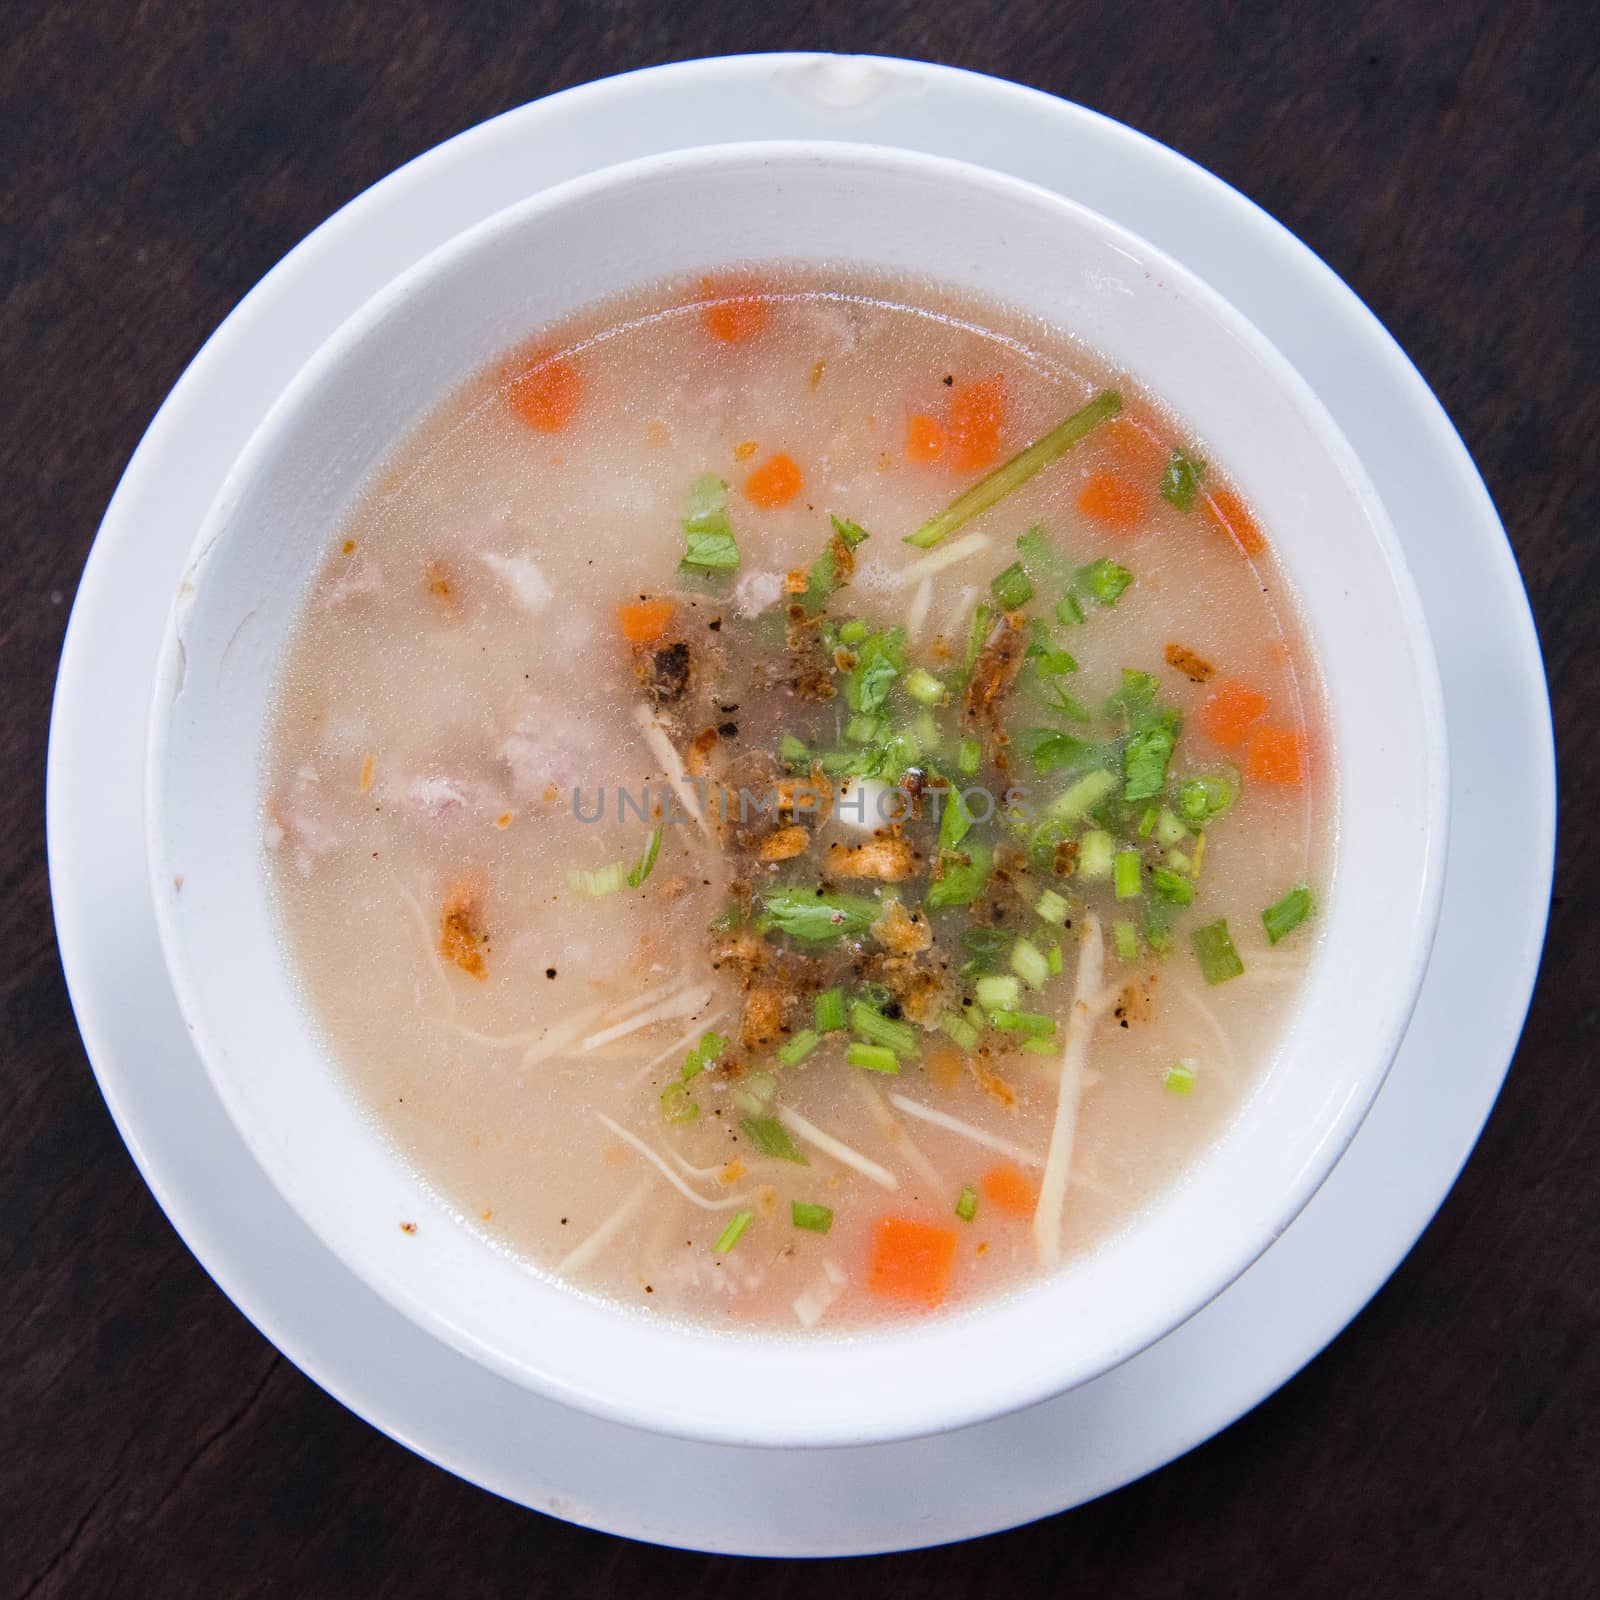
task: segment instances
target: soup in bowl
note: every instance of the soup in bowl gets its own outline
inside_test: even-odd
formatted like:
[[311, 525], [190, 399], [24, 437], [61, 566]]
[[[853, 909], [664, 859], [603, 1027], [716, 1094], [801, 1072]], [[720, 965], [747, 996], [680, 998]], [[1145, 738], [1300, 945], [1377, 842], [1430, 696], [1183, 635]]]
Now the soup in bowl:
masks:
[[271, 1177], [348, 1264], [420, 1322], [519, 1381], [635, 1424], [746, 1443], [828, 1443], [906, 1436], [988, 1416], [1085, 1380], [1163, 1334], [1238, 1274], [1302, 1206], [1360, 1120], [1406, 1025], [1437, 912], [1444, 764], [1431, 653], [1392, 534], [1347, 445], [1280, 355], [1179, 267], [1096, 216], [1023, 184], [941, 160], [849, 147], [760, 146], [662, 157], [562, 187], [490, 221], [415, 268], [329, 342], [267, 419], [221, 494], [179, 597], [152, 718], [151, 864], [172, 976], [218, 1091]]

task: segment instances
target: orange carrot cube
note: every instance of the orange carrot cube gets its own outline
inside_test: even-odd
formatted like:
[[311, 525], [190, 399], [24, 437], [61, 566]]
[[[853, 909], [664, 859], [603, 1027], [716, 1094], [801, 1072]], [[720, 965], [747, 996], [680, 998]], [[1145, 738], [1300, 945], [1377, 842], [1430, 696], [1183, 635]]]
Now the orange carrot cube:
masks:
[[1022, 1217], [1031, 1216], [1037, 1204], [1037, 1195], [1033, 1184], [1018, 1167], [1009, 1163], [1001, 1163], [984, 1174], [980, 1186], [983, 1196], [1000, 1210], [1011, 1216]]
[[959, 1241], [956, 1231], [910, 1219], [889, 1216], [881, 1219], [875, 1234], [868, 1278], [868, 1289], [882, 1297], [933, 1310], [946, 1299]]
[[1225, 679], [1215, 687], [1202, 708], [1199, 717], [1200, 727], [1212, 741], [1224, 748], [1234, 748], [1243, 742], [1251, 726], [1266, 712], [1269, 702], [1267, 697], [1237, 679]]
[[1078, 509], [1086, 516], [1106, 526], [1121, 532], [1132, 532], [1138, 527], [1150, 504], [1150, 493], [1133, 478], [1114, 470], [1102, 470], [1093, 474], [1086, 482], [1078, 498]]
[[938, 459], [945, 451], [947, 442], [945, 430], [935, 418], [922, 414], [913, 414], [908, 421], [905, 454], [910, 461], [921, 463], [929, 463]]
[[512, 380], [509, 390], [511, 408], [527, 423], [540, 432], [553, 433], [565, 428], [577, 412], [582, 398], [584, 386], [582, 375], [570, 360], [559, 356], [547, 356], [534, 361]]
[[745, 480], [743, 492], [752, 503], [764, 509], [775, 509], [788, 503], [800, 493], [803, 486], [801, 469], [789, 455], [780, 452], [770, 457], [753, 471]]
[[1245, 769], [1247, 777], [1252, 781], [1289, 786], [1303, 783], [1307, 770], [1307, 755], [1304, 735], [1299, 729], [1273, 726], [1259, 726], [1251, 734], [1246, 757]]
[[952, 390], [949, 432], [953, 463], [960, 471], [976, 471], [992, 466], [999, 458], [1006, 415], [1006, 391], [1003, 377], [997, 375], [957, 386]]

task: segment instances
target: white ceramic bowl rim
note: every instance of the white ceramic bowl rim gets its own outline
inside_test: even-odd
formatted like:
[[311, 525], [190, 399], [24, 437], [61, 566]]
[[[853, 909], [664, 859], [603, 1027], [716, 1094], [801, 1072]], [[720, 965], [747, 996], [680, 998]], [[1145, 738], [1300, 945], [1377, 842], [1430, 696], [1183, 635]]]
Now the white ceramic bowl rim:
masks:
[[[1017, 180], [941, 158], [831, 144], [727, 146], [644, 159], [559, 186], [486, 221], [419, 263], [335, 334], [290, 386], [246, 448], [206, 521], [165, 646], [151, 727], [149, 818], [151, 868], [164, 948], [180, 1002], [223, 1103], [284, 1197], [353, 1270], [418, 1323], [515, 1380], [621, 1421], [697, 1437], [758, 1444], [832, 1444], [902, 1437], [976, 1421], [1083, 1382], [1155, 1340], [1206, 1302], [1252, 1261], [1310, 1197], [1356, 1128], [1399, 1042], [1417, 992], [1438, 910], [1445, 821], [1445, 756], [1437, 677], [1419, 607], [1383, 510], [1347, 444], [1283, 358], [1238, 315], [1153, 247], [1078, 206]], [[395, 1246], [395, 1194], [414, 1181], [369, 1137], [363, 1159], [392, 1167], [391, 1188], [362, 1205], [336, 1193], [340, 1177], [270, 1124], [241, 1015], [221, 994], [227, 960], [200, 930], [229, 926], [224, 907], [193, 870], [197, 840], [210, 828], [179, 779], [202, 772], [205, 741], [226, 726], [198, 695], [174, 693], [190, 666], [222, 667], [244, 622], [234, 613], [224, 643], [207, 611], [217, 570], [227, 575], [264, 484], [323, 396], [409, 312], [512, 238], [555, 225], [572, 211], [677, 182], [732, 182], [754, 168], [843, 187], [872, 175], [909, 191], [928, 184], [1087, 238], [1165, 285], [1272, 381], [1344, 485], [1368, 579], [1389, 605], [1360, 643], [1388, 665], [1400, 742], [1388, 751], [1399, 833], [1386, 890], [1387, 928], [1369, 927], [1380, 957], [1370, 1008], [1344, 1030], [1345, 1053], [1320, 1043], [1324, 1095], [1298, 1101], [1314, 1113], [1303, 1128], [1280, 1128], [1269, 1201], [1234, 1182], [1232, 1226], [1201, 1235], [1175, 1228], [1169, 1199], [1116, 1247], [1017, 1298], [892, 1336], [804, 1342], [732, 1340], [626, 1317], [515, 1267], [432, 1206], [425, 1249]], [[1302, 580], [1314, 554], [1286, 538], [1280, 554], [1305, 599], [1319, 649], [1361, 629], [1361, 615], [1336, 619]], [[1185, 1202], [1202, 1204], [1247, 1130], [1237, 1129], [1182, 1187]], [[1337, 933], [1357, 880], [1342, 870], [1326, 911], [1330, 951], [1354, 950], [1356, 933]], [[352, 442], [374, 464], [402, 430], [380, 417]], [[1341, 830], [1378, 802], [1348, 777], [1340, 796]], [[709, 249], [687, 266], [796, 252]], [[1341, 713], [1347, 690], [1335, 682], [1329, 705], [1341, 751], [1352, 752]], [[248, 638], [236, 661], [271, 668], [275, 652]], [[969, 1360], [975, 1339], [1002, 1341], [1006, 1361]], [[1315, 981], [1301, 1013], [1339, 1014]], [[296, 598], [309, 569], [290, 560], [278, 574]], [[1106, 1263], [1137, 1257], [1143, 1248], [1142, 1285]], [[1236, 471], [1276, 528], [1271, 501], [1245, 470]], [[1277, 1065], [1246, 1119], [1272, 1103], [1281, 1073]], [[1115, 1282], [1125, 1317], [1106, 1316], [1102, 1291]], [[348, 481], [329, 498], [325, 531], [349, 497]], [[419, 383], [422, 413], [447, 388]], [[1165, 1248], [1151, 1252], [1152, 1224], [1166, 1218]], [[1319, 1048], [1298, 1023], [1286, 1044]], [[1159, 1260], [1169, 1277], [1153, 1288], [1148, 1268]]]

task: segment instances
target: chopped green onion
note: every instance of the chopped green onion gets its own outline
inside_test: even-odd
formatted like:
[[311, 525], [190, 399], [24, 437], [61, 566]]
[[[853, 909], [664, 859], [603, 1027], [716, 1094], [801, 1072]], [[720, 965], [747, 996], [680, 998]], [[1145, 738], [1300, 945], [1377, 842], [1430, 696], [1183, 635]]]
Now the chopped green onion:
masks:
[[1189, 830], [1181, 819], [1168, 807], [1162, 806], [1159, 810], [1155, 831], [1155, 838], [1159, 844], [1169, 847], [1176, 845], [1186, 836]]
[[737, 1080], [732, 1096], [735, 1106], [741, 1111], [753, 1117], [759, 1115], [764, 1111], [776, 1088], [777, 1080], [770, 1072], [749, 1073]]
[[976, 660], [988, 638], [992, 626], [994, 615], [992, 608], [986, 603], [980, 603], [975, 609], [970, 628], [966, 656], [966, 665], [969, 669]]
[[1113, 607], [1121, 595], [1134, 581], [1134, 576], [1129, 570], [1106, 558], [1101, 558], [1077, 570], [1076, 581], [1100, 606]]
[[834, 1213], [831, 1208], [821, 1204], [804, 1202], [796, 1200], [791, 1202], [791, 1220], [796, 1228], [820, 1234], [826, 1234], [830, 1231]]
[[1172, 1093], [1186, 1096], [1192, 1093], [1196, 1079], [1195, 1067], [1189, 1062], [1181, 1060], [1166, 1068], [1163, 1081], [1165, 1089]]
[[775, 1117], [748, 1116], [741, 1119], [740, 1128], [763, 1155], [802, 1165], [810, 1165], [805, 1154], [796, 1144], [785, 1126]]
[[991, 590], [1002, 609], [1008, 612], [1018, 610], [1034, 597], [1034, 587], [1021, 563], [1017, 561], [991, 580]]
[[1143, 933], [1145, 941], [1157, 955], [1164, 956], [1171, 952], [1172, 942], [1169, 930], [1173, 909], [1170, 903], [1157, 897], [1152, 897], [1144, 902]]
[[1187, 512], [1191, 509], [1206, 471], [1206, 463], [1198, 457], [1189, 455], [1180, 449], [1174, 448], [1160, 484], [1159, 493], [1180, 511]]
[[1181, 873], [1193, 877], [1193, 863], [1190, 856], [1178, 849], [1169, 849], [1165, 854], [1166, 865], [1175, 872]]
[[691, 1097], [686, 1083], [681, 1080], [673, 1080], [661, 1091], [660, 1102], [663, 1115], [670, 1123], [688, 1123], [699, 1116], [699, 1106]]
[[1112, 877], [1114, 865], [1115, 843], [1111, 833], [1096, 828], [1085, 833], [1081, 839], [1077, 861], [1077, 872], [1080, 877], [1093, 882]]
[[843, 623], [839, 629], [838, 636], [841, 643], [847, 646], [855, 646], [865, 640], [870, 631], [867, 623], [859, 619], [852, 619]]
[[882, 708], [892, 687], [906, 668], [903, 628], [894, 628], [869, 635], [858, 647], [856, 665], [846, 677], [844, 688], [846, 703], [851, 712], [876, 712]]
[[939, 841], [940, 849], [953, 850], [957, 849], [970, 831], [973, 821], [972, 814], [964, 804], [959, 790], [952, 787], [948, 792], [948, 796], [940, 818]]
[[1192, 879], [1166, 867], [1157, 866], [1152, 869], [1152, 885], [1157, 895], [1175, 905], [1189, 905], [1194, 901], [1195, 889]]
[[955, 1208], [956, 1216], [968, 1224], [974, 1220], [978, 1209], [978, 1193], [974, 1185], [964, 1184], [961, 1189]]
[[1141, 670], [1124, 668], [1122, 672], [1119, 687], [1108, 697], [1102, 712], [1108, 721], [1119, 722], [1128, 730], [1135, 731], [1155, 723], [1166, 722], [1168, 715], [1158, 705], [1160, 682], [1154, 675]]
[[1052, 889], [1045, 889], [1040, 895], [1034, 906], [1036, 914], [1044, 921], [1059, 925], [1066, 923], [1070, 908], [1069, 903], [1064, 896]]
[[720, 1255], [730, 1253], [754, 1219], [754, 1211], [741, 1211], [734, 1214], [721, 1235], [713, 1247], [713, 1252]]
[[1138, 836], [1142, 838], [1149, 837], [1158, 819], [1158, 808], [1152, 805], [1147, 806], [1141, 817], [1137, 827]]
[[598, 898], [618, 892], [628, 885], [629, 871], [626, 862], [614, 862], [601, 869], [591, 870], [576, 869], [568, 871], [568, 882], [570, 887], [591, 897]]
[[857, 937], [864, 934], [881, 913], [881, 905], [875, 900], [860, 896], [812, 890], [776, 889], [764, 892], [762, 899], [766, 919], [781, 932], [804, 942], [822, 943], [841, 937]]
[[1049, 971], [1052, 976], [1061, 976], [1063, 969], [1063, 957], [1060, 943], [1051, 943], [1046, 952]]
[[1184, 820], [1193, 825], [1201, 825], [1225, 812], [1232, 804], [1236, 794], [1235, 785], [1226, 777], [1219, 775], [1202, 775], [1187, 779], [1179, 785], [1176, 798], [1178, 810]]
[[629, 873], [627, 880], [629, 887], [639, 888], [649, 876], [656, 863], [663, 837], [664, 825], [658, 825], [651, 834], [644, 853]]
[[987, 882], [993, 855], [986, 845], [970, 841], [963, 852], [969, 858], [964, 862], [959, 855], [941, 855], [941, 875], [930, 884], [926, 900], [927, 907], [935, 908], [970, 904], [981, 895]]
[[1051, 640], [1046, 623], [1036, 618], [1032, 625], [1033, 637], [1025, 653], [1025, 658], [1032, 663], [1036, 673], [1045, 677], [1060, 676], [1077, 672], [1079, 668], [1077, 660], [1069, 651], [1054, 644]]
[[1036, 587], [1065, 585], [1070, 579], [1071, 569], [1068, 560], [1050, 542], [1042, 526], [1035, 524], [1017, 538], [1016, 545], [1019, 556]]
[[1021, 989], [1019, 977], [1008, 974], [997, 974], [979, 978], [975, 987], [976, 999], [986, 1012], [1015, 1011], [1020, 1003]]
[[1124, 799], [1130, 802], [1148, 799], [1161, 793], [1165, 789], [1168, 765], [1175, 746], [1176, 736], [1172, 728], [1160, 723], [1143, 728], [1131, 736], [1124, 753]]
[[816, 994], [814, 1005], [815, 1029], [821, 1034], [842, 1029], [846, 1023], [846, 1011], [844, 995], [841, 989], [835, 988]]
[[1309, 887], [1302, 885], [1290, 890], [1277, 902], [1262, 912], [1262, 921], [1270, 943], [1274, 945], [1305, 920], [1314, 909]]
[[834, 534], [827, 547], [812, 565], [801, 601], [808, 615], [814, 616], [824, 608], [833, 594], [849, 580], [839, 577], [840, 562], [835, 546], [835, 540], [843, 544], [847, 553], [853, 550], [869, 536], [858, 524], [832, 516]]
[[990, 1021], [1001, 1030], [1024, 1033], [1031, 1037], [1052, 1037], [1057, 1029], [1053, 1018], [1045, 1014], [1019, 1011], [1005, 1010], [993, 1012]]
[[1225, 918], [1193, 930], [1190, 937], [1206, 983], [1215, 985], [1241, 975], [1245, 969], [1231, 938]]
[[686, 540], [686, 551], [680, 567], [705, 572], [730, 571], [739, 565], [739, 554], [726, 509], [728, 484], [713, 474], [705, 474], [693, 480], [688, 491], [682, 525]]
[[900, 1062], [894, 1051], [890, 1047], [860, 1042], [851, 1042], [847, 1048], [846, 1059], [848, 1065], [882, 1073], [897, 1074], [900, 1070]]
[[777, 1060], [786, 1067], [795, 1066], [813, 1052], [821, 1042], [819, 1034], [813, 1029], [807, 1028], [798, 1032], [776, 1052]]
[[958, 770], [964, 775], [971, 776], [978, 772], [981, 759], [981, 748], [977, 740], [970, 738], [963, 738], [960, 743], [957, 760]]
[[1113, 934], [1116, 953], [1121, 960], [1128, 962], [1137, 961], [1139, 954], [1139, 933], [1133, 921], [1119, 919], [1113, 923]]
[[1081, 770], [1087, 767], [1098, 769], [1103, 766], [1109, 753], [1107, 747], [1057, 729], [1037, 728], [1023, 731], [1014, 741], [1023, 754], [1031, 761], [1037, 773], [1044, 775], [1061, 770]]
[[1103, 769], [1097, 769], [1086, 773], [1074, 782], [1048, 806], [1048, 815], [1055, 820], [1071, 822], [1081, 818], [1108, 796], [1118, 785], [1113, 773]]
[[919, 667], [912, 670], [907, 676], [904, 687], [911, 697], [924, 705], [933, 706], [940, 704], [947, 698], [946, 687], [940, 679], [926, 669]]
[[844, 737], [852, 743], [869, 744], [877, 742], [885, 731], [885, 719], [869, 714], [856, 714], [849, 718], [844, 729]]
[[681, 568], [709, 572], [735, 570], [739, 563], [739, 555], [733, 534], [689, 533], [686, 539], [686, 552], [680, 563]]
[[1141, 858], [1137, 850], [1128, 849], [1116, 852], [1113, 877], [1115, 898], [1120, 901], [1135, 899], [1142, 893], [1142, 873]]
[[720, 531], [726, 524], [725, 516], [728, 493], [728, 484], [713, 473], [705, 473], [692, 480], [687, 489], [682, 521], [686, 531]]
[[1029, 697], [1056, 715], [1076, 722], [1087, 722], [1091, 720], [1090, 713], [1081, 701], [1067, 691], [1057, 677], [1035, 675], [1034, 681], [1025, 687]]
[[851, 1024], [853, 1029], [869, 1043], [886, 1046], [898, 1056], [917, 1054], [916, 1032], [912, 1024], [887, 1017], [870, 1005], [858, 1000], [851, 1007]]
[[922, 753], [922, 736], [925, 731], [914, 723], [895, 732], [883, 745], [887, 771], [897, 773], [907, 766], [916, 764]]
[[962, 931], [960, 938], [962, 949], [970, 953], [971, 959], [962, 968], [963, 975], [970, 976], [999, 972], [1009, 954], [1012, 937], [1007, 930], [983, 925], [972, 925]]
[[939, 1017], [939, 1028], [960, 1048], [969, 1052], [976, 1048], [979, 1038], [979, 1029], [959, 1011], [947, 1010]]
[[682, 1071], [682, 1078], [686, 1082], [696, 1076], [719, 1057], [727, 1043], [726, 1038], [714, 1032], [709, 1031], [703, 1035], [699, 1045], [688, 1051]]
[[1026, 937], [1018, 937], [1011, 950], [1010, 963], [1012, 971], [1032, 988], [1038, 990], [1044, 987], [1050, 975], [1047, 957]]
[[978, 482], [904, 541], [923, 550], [937, 545], [964, 524], [990, 508], [1093, 431], [1101, 423], [1117, 415], [1122, 407], [1121, 396], [1114, 391], [1104, 391], [1033, 443]]

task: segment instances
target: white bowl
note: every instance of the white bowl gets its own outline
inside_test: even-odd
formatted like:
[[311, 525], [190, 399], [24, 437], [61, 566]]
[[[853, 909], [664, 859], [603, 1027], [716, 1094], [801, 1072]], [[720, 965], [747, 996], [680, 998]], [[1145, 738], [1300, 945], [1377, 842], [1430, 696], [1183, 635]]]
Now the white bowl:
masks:
[[[1000, 1414], [1086, 1381], [1163, 1336], [1243, 1271], [1304, 1205], [1351, 1137], [1386, 1072], [1412, 1011], [1437, 919], [1446, 828], [1446, 757], [1437, 670], [1413, 587], [1381, 505], [1342, 434], [1284, 359], [1227, 304], [1150, 244], [1051, 193], [973, 166], [904, 152], [832, 144], [723, 146], [634, 162], [558, 187], [492, 218], [418, 264], [344, 326], [294, 380], [245, 449], [209, 514], [172, 610], [151, 716], [147, 817], [150, 864], [163, 944], [178, 1000], [221, 1099], [259, 1162], [297, 1211], [353, 1271], [419, 1324], [503, 1374], [559, 1399], [644, 1428], [745, 1445], [830, 1445], [917, 1436]], [[407, 431], [458, 383], [530, 332], [592, 300], [667, 274], [758, 259], [837, 260], [926, 272], [1062, 325], [1147, 382], [1258, 507], [1303, 607], [1324, 676], [1337, 766], [1337, 870], [1322, 899], [1319, 957], [1265, 1079], [1225, 1136], [1170, 1193], [1106, 1246], [1012, 1298], [879, 1335], [801, 1340], [712, 1334], [611, 1310], [507, 1258], [436, 1201], [373, 1128], [312, 1033], [280, 946], [260, 835], [263, 730], [283, 649], [314, 566], [360, 487]]]

